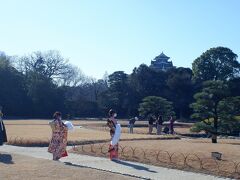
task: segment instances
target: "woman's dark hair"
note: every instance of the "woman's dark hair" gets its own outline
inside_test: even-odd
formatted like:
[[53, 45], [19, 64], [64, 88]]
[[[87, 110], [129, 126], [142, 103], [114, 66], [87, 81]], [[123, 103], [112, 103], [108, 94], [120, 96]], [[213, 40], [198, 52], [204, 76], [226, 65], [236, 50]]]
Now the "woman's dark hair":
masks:
[[62, 116], [61, 112], [57, 111], [53, 114], [53, 118], [56, 119], [57, 117]]
[[111, 117], [117, 112], [112, 109], [110, 109], [108, 114], [110, 118]]

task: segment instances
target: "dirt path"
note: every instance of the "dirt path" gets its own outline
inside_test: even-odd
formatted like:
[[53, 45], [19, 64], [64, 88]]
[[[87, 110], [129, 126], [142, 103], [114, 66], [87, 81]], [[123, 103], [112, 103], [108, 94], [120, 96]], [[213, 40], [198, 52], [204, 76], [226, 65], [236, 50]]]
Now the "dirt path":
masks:
[[56, 162], [48, 160], [35, 158], [27, 156], [21, 155], [11, 154], [0, 152], [0, 179], [3, 180], [77, 180], [81, 179], [84, 180], [89, 179], [89, 180], [93, 179], [104, 180], [126, 180], [137, 179], [132, 177], [120, 175], [118, 174], [101, 171], [83, 167], [77, 166], [77, 167], [64, 164], [60, 162]]

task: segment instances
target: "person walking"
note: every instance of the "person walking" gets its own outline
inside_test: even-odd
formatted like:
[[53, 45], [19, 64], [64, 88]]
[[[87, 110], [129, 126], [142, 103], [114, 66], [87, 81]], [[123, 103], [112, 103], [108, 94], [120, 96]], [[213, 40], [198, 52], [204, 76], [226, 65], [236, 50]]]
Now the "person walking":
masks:
[[1, 146], [5, 143], [7, 142], [7, 136], [5, 127], [2, 117], [3, 119], [3, 114], [1, 108], [0, 111], [0, 146]]
[[152, 134], [153, 129], [153, 125], [155, 121], [154, 117], [151, 115], [150, 114], [148, 122], [149, 126], [149, 134]]
[[135, 122], [138, 120], [138, 117], [134, 117], [134, 118], [129, 119], [129, 133], [133, 134], [133, 130]]
[[121, 125], [117, 122], [116, 117], [117, 117], [117, 113], [113, 110], [111, 109], [108, 114], [109, 116], [108, 120], [107, 121], [107, 125], [110, 129], [110, 133], [111, 139], [108, 152], [110, 153], [109, 158], [110, 156], [110, 160], [117, 160], [118, 158], [118, 154], [119, 144], [118, 144], [120, 139], [121, 133]]
[[53, 154], [53, 160], [57, 161], [58, 160], [63, 157], [68, 156], [66, 149], [67, 143], [67, 136], [68, 130], [67, 125], [64, 124], [62, 120], [62, 116], [61, 112], [55, 112], [53, 116], [54, 120], [48, 123], [51, 127], [52, 131], [52, 137], [47, 151]]
[[160, 135], [161, 135], [162, 131], [163, 123], [163, 118], [160, 114], [157, 119], [156, 125], [157, 125], [156, 129], [157, 127], [157, 133], [155, 134]]

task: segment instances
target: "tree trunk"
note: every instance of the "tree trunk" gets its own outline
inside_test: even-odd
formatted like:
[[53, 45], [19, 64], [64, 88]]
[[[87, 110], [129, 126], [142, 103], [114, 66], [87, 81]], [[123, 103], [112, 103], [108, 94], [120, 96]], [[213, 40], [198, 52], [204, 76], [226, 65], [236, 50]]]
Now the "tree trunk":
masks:
[[212, 133], [212, 143], [217, 143], [217, 134], [218, 122], [218, 118], [216, 115], [214, 118], [214, 131], [215, 131], [213, 135]]
[[217, 135], [216, 134], [212, 134], [212, 143], [217, 143]]

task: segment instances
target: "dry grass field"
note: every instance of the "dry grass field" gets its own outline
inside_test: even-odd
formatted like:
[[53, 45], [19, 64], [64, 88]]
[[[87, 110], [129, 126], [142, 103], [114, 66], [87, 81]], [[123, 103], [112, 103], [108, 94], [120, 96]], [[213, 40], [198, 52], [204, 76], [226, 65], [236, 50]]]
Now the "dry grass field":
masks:
[[240, 140], [233, 140], [231, 141], [235, 144], [232, 144], [230, 140], [226, 141], [227, 140], [220, 140], [218, 144], [213, 144], [204, 140], [183, 139], [181, 140], [173, 140], [165, 141], [153, 140], [149, 141], [142, 140], [141, 143], [134, 141], [125, 141], [121, 142], [122, 147], [123, 146], [130, 146], [134, 148], [143, 148], [142, 144], [144, 144], [144, 150], [145, 149], [151, 150], [157, 152], [160, 150], [163, 151], [167, 151], [170, 153], [182, 153], [186, 155], [188, 154], [192, 154], [193, 153], [197, 155], [201, 158], [210, 158], [211, 156], [211, 152], [219, 152], [223, 154], [222, 159], [225, 160], [229, 160], [234, 161], [239, 160], [240, 162]]
[[[33, 141], [38, 140], [43, 141], [47, 141], [50, 139], [51, 135], [51, 130], [49, 125], [48, 124], [49, 120], [8, 120], [4, 121], [6, 128], [9, 141], [17, 138], [21, 139]], [[99, 121], [101, 122], [93, 121], [73, 121], [74, 125], [76, 126], [74, 131], [68, 133], [68, 140], [71, 141], [87, 141], [104, 140], [108, 140], [110, 139], [109, 130], [108, 132], [105, 125], [105, 121]], [[129, 139], [155, 139], [159, 137], [159, 136], [143, 134], [134, 134], [122, 133], [122, 134], [121, 138], [126, 140]], [[165, 136], [162, 138], [167, 137], [168, 139], [168, 136]], [[78, 126], [82, 126], [81, 128]]]
[[[81, 121], [81, 122], [84, 126], [92, 129], [105, 130], [106, 130], [105, 125], [106, 124], [102, 121], [91, 121], [93, 122], [85, 121]], [[134, 128], [134, 133], [139, 134], [148, 134], [148, 122], [144, 121], [137, 121]], [[190, 132], [190, 128], [192, 124], [190, 123], [176, 123], [175, 126], [175, 132], [179, 134], [187, 134], [191, 133], [192, 135], [192, 132]], [[128, 121], [124, 120], [120, 120], [120, 121], [122, 128], [122, 132], [126, 133], [129, 131], [128, 126]], [[156, 132], [156, 128], [153, 128], [153, 134], [157, 133]], [[164, 125], [164, 126], [168, 126], [166, 122]]]

